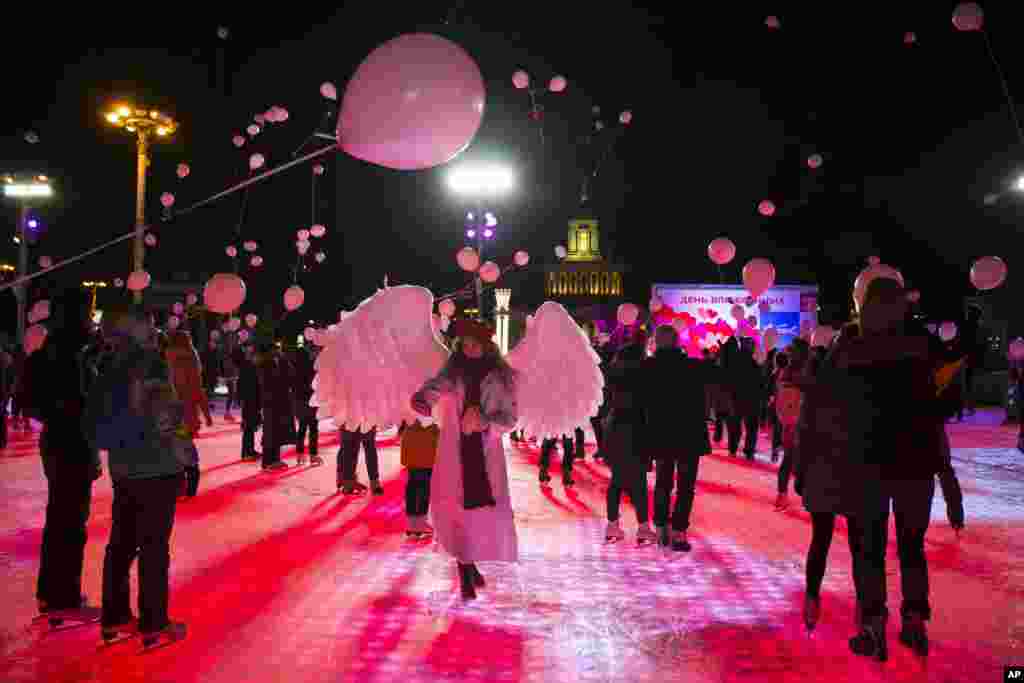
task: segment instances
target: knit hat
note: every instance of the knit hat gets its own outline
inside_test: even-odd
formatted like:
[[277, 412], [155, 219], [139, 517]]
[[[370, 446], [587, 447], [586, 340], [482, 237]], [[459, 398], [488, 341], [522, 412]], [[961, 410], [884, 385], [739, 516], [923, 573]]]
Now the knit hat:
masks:
[[495, 334], [495, 329], [487, 324], [470, 319], [463, 318], [455, 321], [455, 336], [461, 338], [471, 338], [476, 340], [483, 344], [491, 342]]

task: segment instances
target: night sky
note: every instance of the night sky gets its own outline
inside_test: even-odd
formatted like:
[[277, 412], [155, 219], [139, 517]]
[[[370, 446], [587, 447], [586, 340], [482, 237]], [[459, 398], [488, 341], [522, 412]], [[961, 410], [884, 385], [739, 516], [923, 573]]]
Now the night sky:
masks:
[[[774, 260], [780, 283], [819, 283], [825, 323], [844, 320], [853, 278], [872, 254], [900, 268], [932, 316], [958, 318], [972, 260], [991, 253], [1007, 259], [1011, 273], [1003, 288], [988, 295], [1015, 335], [1024, 333], [1017, 262], [1022, 197], [1007, 190], [1022, 168], [1021, 145], [982, 34], [955, 32], [949, 17], [956, 2], [899, 10], [859, 3], [785, 4], [779, 7], [692, 9], [666, 16], [618, 3], [377, 2], [349, 3], [331, 10], [241, 6], [234, 16], [184, 10], [145, 26], [145, 48], [87, 48], [64, 42], [43, 43], [8, 64], [6, 117], [0, 137], [0, 170], [45, 172], [55, 178], [59, 197], [39, 213], [48, 231], [32, 253], [61, 259], [132, 229], [134, 209], [134, 146], [127, 134], [106, 127], [100, 112], [121, 97], [167, 111], [182, 123], [172, 142], [157, 145], [149, 175], [148, 216], [161, 241], [147, 256], [147, 268], [156, 279], [230, 269], [224, 250], [239, 220], [240, 194], [167, 224], [160, 224], [159, 193], [170, 190], [181, 208], [245, 177], [249, 153], [259, 151], [272, 166], [286, 161], [322, 118], [321, 81], [334, 81], [340, 90], [365, 55], [383, 41], [412, 30], [435, 32], [461, 43], [479, 63], [489, 89], [483, 128], [462, 159], [503, 162], [516, 168], [518, 190], [495, 207], [501, 224], [495, 247], [503, 263], [520, 247], [530, 251], [535, 263], [550, 262], [578, 205], [583, 174], [611, 135], [619, 135], [591, 193], [612, 257], [631, 266], [626, 293], [637, 303], [646, 303], [651, 281], [717, 281], [705, 247], [715, 236], [728, 235], [740, 250], [725, 276], [737, 283], [743, 262], [758, 255]], [[301, 275], [308, 302], [293, 322], [336, 320], [337, 310], [370, 295], [388, 273], [392, 283], [429, 284], [437, 294], [463, 284], [453, 254], [463, 243], [464, 206], [444, 186], [445, 169], [403, 174], [332, 153], [319, 186], [318, 221], [327, 225], [327, 263]], [[243, 235], [259, 242], [266, 264], [250, 281], [248, 312], [279, 304], [295, 261], [295, 231], [311, 224], [311, 171], [308, 164], [257, 185], [250, 194]], [[988, 3], [985, 29], [1015, 96], [1024, 94], [1024, 74], [1014, 56], [1016, 16], [999, 15], [1010, 3]], [[126, 242], [40, 283], [44, 291], [81, 280], [127, 276], [130, 247]], [[544, 145], [523, 93], [512, 88], [511, 73], [524, 67], [537, 81], [564, 74], [570, 85], [563, 95], [545, 95]], [[128, 26], [94, 11], [83, 17], [65, 16], [91, 44], [127, 44]], [[237, 151], [230, 139], [275, 103], [292, 115]], [[1, 260], [15, 264], [15, 210], [4, 204]], [[600, 105], [607, 127], [593, 143], [593, 105]], [[779, 211], [769, 219], [755, 209], [762, 198], [774, 201]], [[615, 121], [623, 108], [634, 112], [633, 125], [622, 131]], [[184, 160], [193, 170], [186, 182], [177, 180], [174, 167]], [[811, 172], [805, 158], [822, 153], [825, 165]], [[775, 11], [783, 26], [772, 32], [763, 21]], [[992, 207], [982, 203], [986, 193], [1007, 193]], [[26, 130], [38, 131], [40, 143], [25, 143]], [[216, 37], [221, 24], [231, 30], [227, 42]], [[904, 32], [915, 31], [917, 43], [904, 45]], [[229, 82], [217, 82], [219, 58]]]

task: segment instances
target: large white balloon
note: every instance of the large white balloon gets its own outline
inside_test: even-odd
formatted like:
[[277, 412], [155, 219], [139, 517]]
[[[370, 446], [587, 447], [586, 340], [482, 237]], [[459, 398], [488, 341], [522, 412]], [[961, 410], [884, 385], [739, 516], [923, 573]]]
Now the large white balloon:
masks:
[[127, 288], [132, 291], [141, 291], [149, 286], [151, 279], [150, 274], [145, 271], [136, 271], [131, 273], [127, 282]]
[[735, 244], [729, 238], [721, 237], [713, 240], [708, 247], [708, 254], [711, 261], [718, 265], [725, 265], [731, 262], [735, 256], [736, 252]]
[[971, 282], [977, 289], [985, 291], [994, 289], [1002, 285], [1006, 278], [1008, 270], [1005, 262], [997, 256], [986, 256], [976, 260], [971, 268], [970, 275]]
[[244, 303], [246, 296], [246, 289], [244, 281], [237, 274], [227, 273], [217, 273], [204, 286], [203, 299], [207, 309], [215, 313], [227, 314], [236, 310]]
[[750, 294], [755, 298], [759, 297], [766, 291], [773, 286], [775, 279], [775, 269], [772, 263], [768, 260], [764, 258], [753, 258], [744, 267], [742, 273], [743, 281]]
[[294, 285], [289, 287], [284, 294], [284, 306], [288, 312], [296, 310], [304, 304], [304, 290], [298, 285]]

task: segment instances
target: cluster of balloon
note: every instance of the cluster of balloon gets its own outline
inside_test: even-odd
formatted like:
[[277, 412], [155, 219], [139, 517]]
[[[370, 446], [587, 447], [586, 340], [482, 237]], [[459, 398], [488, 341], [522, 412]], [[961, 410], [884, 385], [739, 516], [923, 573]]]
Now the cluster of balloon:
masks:
[[204, 286], [203, 299], [207, 309], [217, 314], [229, 314], [241, 307], [246, 297], [246, 287], [244, 282], [237, 274], [227, 273], [217, 273]]
[[617, 320], [622, 326], [629, 327], [635, 324], [639, 316], [639, 309], [635, 304], [629, 303], [622, 303], [617, 310]]
[[856, 310], [859, 313], [862, 307], [867, 288], [871, 281], [877, 278], [886, 278], [895, 280], [899, 282], [901, 286], [905, 286], [904, 279], [900, 271], [891, 266], [881, 263], [879, 257], [871, 257], [868, 261], [868, 267], [863, 270], [857, 277], [854, 284], [853, 296]]
[[711, 261], [720, 267], [728, 264], [735, 258], [736, 252], [736, 246], [732, 241], [724, 237], [713, 239], [708, 247], [708, 255]]
[[996, 256], [988, 256], [977, 259], [972, 266], [970, 273], [970, 279], [972, 283], [978, 290], [986, 291], [1000, 287], [1007, 277], [1008, 271], [1006, 263], [1000, 258]]
[[776, 273], [773, 265], [768, 259], [762, 258], [754, 258], [747, 262], [742, 271], [742, 279], [745, 286], [751, 295], [756, 299], [773, 286], [775, 282], [775, 277]]
[[[521, 69], [514, 72], [512, 78], [513, 84], [516, 89], [525, 91], [530, 99], [530, 110], [529, 115], [530, 119], [538, 123], [543, 122], [544, 108], [540, 101], [545, 89], [531, 86], [531, 77], [526, 71]], [[568, 83], [566, 77], [559, 75], [555, 75], [549, 81], [546, 89], [552, 93], [559, 94], [566, 90]], [[543, 142], [543, 129], [541, 129], [541, 138]]]

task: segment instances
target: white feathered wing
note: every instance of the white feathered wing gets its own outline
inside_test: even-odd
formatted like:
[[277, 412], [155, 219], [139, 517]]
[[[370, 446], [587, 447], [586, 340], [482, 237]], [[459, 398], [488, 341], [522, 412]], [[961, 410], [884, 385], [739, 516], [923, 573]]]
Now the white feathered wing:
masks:
[[404, 285], [380, 290], [362, 303], [323, 336], [324, 346], [317, 360], [311, 406], [320, 408], [322, 415], [332, 417], [336, 425], [351, 430], [368, 430], [374, 427], [384, 428], [417, 418], [410, 406], [410, 399], [426, 380], [435, 376], [445, 364], [449, 353], [435, 333], [432, 322], [433, 294], [423, 287]]
[[539, 307], [525, 336], [507, 356], [508, 363], [518, 372], [517, 387], [518, 428], [539, 438], [559, 437], [587, 424], [589, 418], [596, 415], [603, 400], [604, 379], [599, 367], [600, 360], [583, 331], [559, 303], [546, 302]]

